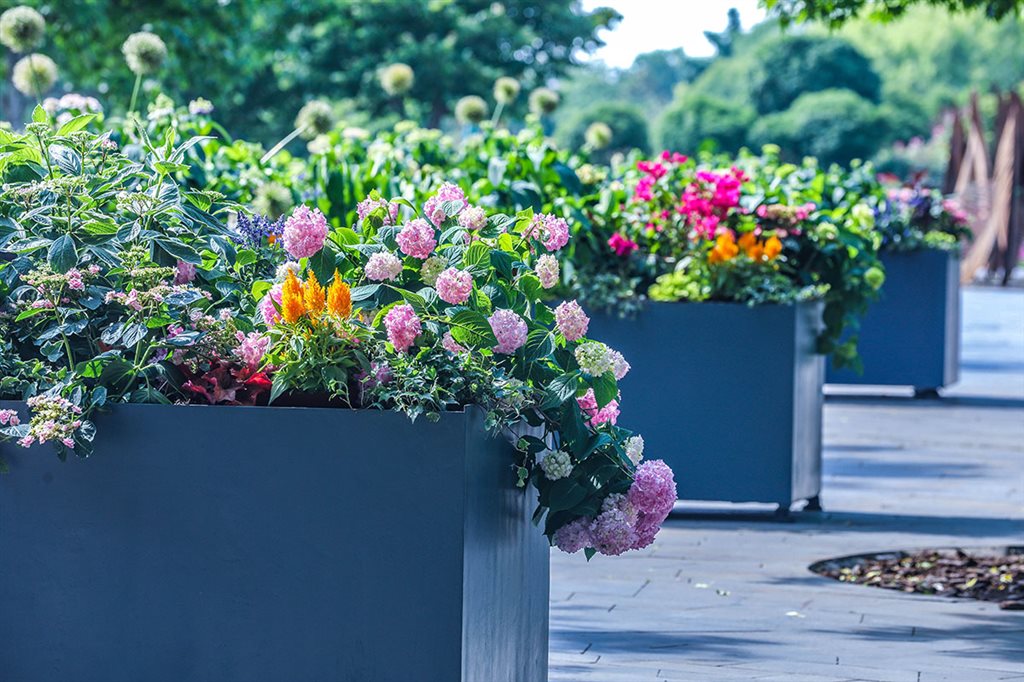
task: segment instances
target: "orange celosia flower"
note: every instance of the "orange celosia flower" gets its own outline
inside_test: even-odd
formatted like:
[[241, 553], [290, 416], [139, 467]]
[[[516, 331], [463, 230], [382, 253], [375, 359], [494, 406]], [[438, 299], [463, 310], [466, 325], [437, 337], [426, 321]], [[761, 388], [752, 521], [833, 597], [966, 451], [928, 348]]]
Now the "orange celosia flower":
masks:
[[307, 311], [303, 300], [303, 286], [300, 280], [295, 276], [294, 272], [290, 271], [289, 272], [282, 288], [281, 314], [284, 320], [288, 323], [294, 323]]
[[756, 243], [747, 249], [746, 253], [748, 257], [752, 260], [756, 262], [760, 262], [764, 253], [764, 249], [762, 245], [758, 243]]
[[314, 272], [310, 271], [309, 276], [303, 288], [303, 298], [306, 309], [314, 319], [319, 316], [326, 306], [326, 292], [324, 287], [319, 283]]
[[746, 232], [740, 236], [737, 243], [739, 248], [749, 253], [751, 248], [757, 245], [757, 239], [753, 232]]
[[738, 253], [739, 249], [731, 233], [725, 232], [717, 237], [715, 244], [709, 255], [708, 259], [710, 264], [716, 264], [728, 261], [735, 257]]
[[349, 317], [352, 309], [350, 288], [341, 278], [337, 268], [334, 273], [333, 279], [327, 293], [327, 308], [329, 313], [337, 317], [344, 319]]
[[769, 260], [775, 259], [782, 251], [782, 242], [774, 235], [765, 242], [764, 249], [764, 253]]

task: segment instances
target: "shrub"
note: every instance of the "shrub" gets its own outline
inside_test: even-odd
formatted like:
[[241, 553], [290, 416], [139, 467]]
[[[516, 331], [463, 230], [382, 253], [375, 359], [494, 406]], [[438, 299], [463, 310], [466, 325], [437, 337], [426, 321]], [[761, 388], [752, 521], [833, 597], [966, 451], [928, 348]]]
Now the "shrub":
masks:
[[649, 136], [646, 118], [637, 107], [627, 104], [609, 102], [598, 104], [582, 112], [572, 119], [560, 133], [559, 137], [565, 146], [575, 149], [583, 147], [586, 142], [586, 131], [593, 123], [604, 123], [612, 130], [611, 139], [607, 146], [594, 155], [595, 160], [605, 160], [616, 152], [626, 152], [636, 149], [649, 151]]
[[747, 143], [748, 131], [755, 118], [754, 110], [748, 106], [736, 105], [709, 95], [685, 95], [663, 112], [658, 122], [658, 140], [661, 148], [679, 151], [695, 151], [706, 141], [712, 141], [716, 149], [723, 152], [736, 152]]

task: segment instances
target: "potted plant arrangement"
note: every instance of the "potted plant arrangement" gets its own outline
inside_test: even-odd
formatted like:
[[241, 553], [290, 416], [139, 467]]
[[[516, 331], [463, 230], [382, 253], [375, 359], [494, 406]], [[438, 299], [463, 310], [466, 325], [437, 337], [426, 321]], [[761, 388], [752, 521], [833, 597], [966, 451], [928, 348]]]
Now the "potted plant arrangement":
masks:
[[881, 259], [885, 266], [886, 280], [878, 302], [871, 305], [863, 321], [858, 345], [861, 361], [859, 368], [842, 368], [830, 363], [825, 377], [828, 383], [911, 386], [918, 396], [937, 397], [937, 390], [956, 382], [959, 375], [960, 292], [959, 287], [959, 251], [961, 242], [970, 234], [966, 215], [954, 200], [942, 196], [939, 191], [918, 187], [903, 187], [883, 193], [879, 187], [875, 224], [881, 239]]
[[[201, 140], [154, 144], [140, 127], [133, 159], [106, 135], [89, 132], [92, 115], [74, 117], [56, 130], [40, 107], [23, 135], [0, 130], [0, 340], [0, 451], [7, 473], [0, 478], [0, 536], [7, 578], [0, 589], [0, 653], [6, 680], [82, 680], [102, 669], [105, 680], [260, 679], [324, 680], [545, 680], [546, 674], [549, 545], [568, 552], [615, 555], [650, 545], [677, 497], [672, 472], [662, 461], [643, 460], [644, 439], [616, 424], [626, 360], [586, 334], [586, 316], [571, 302], [552, 310], [542, 298], [559, 280], [558, 254], [570, 240], [570, 224], [550, 214], [490, 214], [448, 183], [421, 205], [371, 194], [358, 205], [358, 222], [332, 225], [319, 210], [301, 204], [276, 221], [225, 201], [219, 193], [188, 188], [186, 156]], [[53, 444], [64, 463], [44, 452]]]
[[667, 151], [658, 158], [641, 162], [608, 186], [600, 202], [586, 210], [569, 256], [573, 286], [581, 301], [607, 312], [593, 317], [590, 329], [635, 360], [628, 380], [633, 398], [623, 409], [623, 418], [641, 426], [647, 443], [672, 463], [687, 458], [687, 476], [678, 483], [680, 499], [776, 503], [783, 514], [793, 501], [805, 499], [816, 509], [820, 490], [823, 353], [839, 352], [853, 342], [838, 343], [841, 334], [872, 296], [880, 278], [868, 212], [822, 209], [822, 193], [835, 191], [829, 174], [809, 163], [802, 167], [780, 164], [774, 156], [695, 160]]

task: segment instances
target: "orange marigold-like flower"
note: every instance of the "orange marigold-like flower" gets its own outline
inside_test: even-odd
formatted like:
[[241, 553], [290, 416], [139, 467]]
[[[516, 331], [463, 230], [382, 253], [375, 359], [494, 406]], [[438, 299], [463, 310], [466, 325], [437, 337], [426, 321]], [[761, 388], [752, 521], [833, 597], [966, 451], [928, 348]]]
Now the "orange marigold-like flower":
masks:
[[303, 300], [303, 286], [300, 280], [295, 276], [294, 272], [290, 271], [289, 272], [282, 288], [281, 313], [284, 320], [289, 324], [294, 323], [307, 311]]
[[782, 252], [782, 243], [777, 237], [773, 235], [765, 242], [764, 249], [764, 254], [771, 260], [776, 258]]
[[757, 238], [753, 232], [746, 232], [740, 236], [737, 242], [739, 248], [748, 253], [748, 255], [752, 247], [757, 246]]
[[716, 264], [728, 261], [735, 257], [739, 252], [739, 248], [732, 234], [727, 231], [717, 237], [715, 244], [709, 255], [708, 259], [710, 264]]
[[319, 317], [326, 305], [326, 292], [324, 287], [319, 283], [314, 272], [310, 270], [308, 278], [303, 289], [303, 298], [306, 310], [310, 313], [313, 318]]
[[329, 313], [342, 319], [346, 319], [350, 316], [352, 309], [350, 288], [342, 279], [337, 269], [334, 273], [333, 279], [327, 293], [327, 308]]
[[747, 256], [752, 260], [756, 262], [760, 262], [764, 253], [764, 249], [763, 245], [759, 243], [755, 243], [755, 244], [749, 247], [746, 251]]

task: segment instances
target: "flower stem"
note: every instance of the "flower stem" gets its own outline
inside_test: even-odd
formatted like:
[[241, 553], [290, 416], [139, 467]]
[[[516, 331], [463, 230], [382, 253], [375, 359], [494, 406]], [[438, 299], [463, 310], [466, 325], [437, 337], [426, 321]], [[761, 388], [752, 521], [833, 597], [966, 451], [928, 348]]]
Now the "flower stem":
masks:
[[264, 164], [272, 158], [282, 149], [309, 127], [305, 125], [297, 128], [271, 148], [264, 156], [260, 158], [260, 164]]
[[142, 76], [140, 72], [136, 77], [132, 93], [128, 111], [130, 113], [134, 113], [137, 99], [140, 89], [141, 82]]

